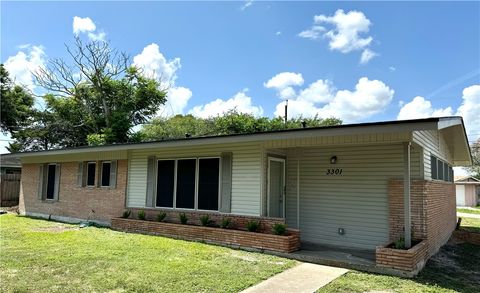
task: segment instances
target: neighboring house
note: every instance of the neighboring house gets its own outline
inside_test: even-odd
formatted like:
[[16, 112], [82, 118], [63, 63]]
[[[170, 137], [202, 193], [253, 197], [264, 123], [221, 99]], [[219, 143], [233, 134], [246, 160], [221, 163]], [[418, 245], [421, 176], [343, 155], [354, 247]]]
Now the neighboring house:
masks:
[[456, 202], [457, 206], [468, 207], [472, 207], [476, 206], [480, 204], [480, 180], [470, 176], [471, 177], [467, 177], [459, 178], [455, 180], [456, 194]]
[[[452, 166], [471, 165], [471, 157], [462, 117], [445, 117], [402, 121], [355, 124], [317, 128], [308, 128], [247, 134], [189, 138], [151, 142], [76, 148], [16, 154], [21, 157], [23, 169], [20, 209], [22, 214], [72, 221], [87, 219], [109, 224], [112, 218], [121, 216], [124, 209], [154, 211], [184, 212], [193, 217], [203, 213], [265, 219], [274, 218], [284, 220], [290, 228], [299, 228], [302, 241], [327, 245], [372, 250], [377, 246], [385, 245], [403, 236], [405, 214], [410, 215], [413, 239], [427, 239], [429, 255], [437, 251], [449, 238], [456, 225], [455, 192]], [[404, 198], [411, 197], [410, 206], [404, 207]]]
[[22, 166], [21, 160], [17, 157], [0, 155], [0, 174], [21, 174], [21, 164]]

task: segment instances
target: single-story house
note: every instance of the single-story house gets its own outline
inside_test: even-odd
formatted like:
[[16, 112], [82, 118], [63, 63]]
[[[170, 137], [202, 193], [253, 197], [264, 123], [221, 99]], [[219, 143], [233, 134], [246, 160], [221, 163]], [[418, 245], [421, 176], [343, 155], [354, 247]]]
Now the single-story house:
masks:
[[480, 204], [480, 181], [474, 177], [470, 176], [466, 177], [459, 178], [455, 180], [456, 194], [456, 202], [457, 206], [466, 207], [474, 207]]
[[291, 228], [299, 229], [302, 242], [358, 249], [373, 250], [405, 236], [427, 241], [428, 256], [434, 254], [449, 238], [456, 225], [455, 192], [452, 167], [470, 165], [472, 161], [462, 117], [435, 118], [304, 128], [247, 134], [196, 137], [140, 143], [122, 144], [20, 153], [23, 169], [20, 210], [23, 214], [71, 221], [87, 219], [109, 224], [127, 208], [135, 212], [141, 209], [149, 213], [164, 211], [171, 213], [181, 212], [193, 217], [207, 213], [213, 217], [228, 215], [232, 217], [283, 221]]

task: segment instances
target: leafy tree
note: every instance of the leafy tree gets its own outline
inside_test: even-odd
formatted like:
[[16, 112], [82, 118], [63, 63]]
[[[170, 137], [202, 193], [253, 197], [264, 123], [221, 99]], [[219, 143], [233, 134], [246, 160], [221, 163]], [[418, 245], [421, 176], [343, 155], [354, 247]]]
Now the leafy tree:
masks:
[[256, 117], [250, 114], [241, 113], [234, 109], [227, 112], [223, 115], [206, 119], [198, 118], [191, 115], [179, 115], [169, 118], [158, 118], [154, 119], [149, 123], [143, 126], [137, 134], [140, 140], [156, 140], [185, 137], [186, 132], [192, 136], [219, 135], [262, 132], [276, 130], [299, 128], [302, 127], [302, 121], [309, 127], [315, 127], [339, 125], [342, 121], [336, 118], [321, 119], [317, 117], [303, 119], [301, 117], [288, 120], [286, 126], [283, 118], [279, 117], [274, 118], [262, 117]]
[[1, 112], [0, 116], [1, 120], [0, 127], [2, 132], [11, 134], [26, 124], [33, 110], [34, 100], [31, 94], [22, 87], [14, 84], [10, 78], [8, 73], [3, 64], [0, 64], [0, 103]]
[[479, 138], [470, 146], [471, 150], [472, 158], [472, 166], [466, 168], [470, 174], [480, 180], [480, 138]]
[[89, 142], [89, 134], [91, 143], [118, 143], [130, 141], [131, 130], [134, 126], [144, 123], [154, 116], [159, 106], [166, 102], [166, 90], [158, 81], [144, 76], [140, 69], [128, 66], [129, 62], [127, 55], [111, 48], [107, 42], [95, 41], [85, 44], [76, 37], [74, 50], [67, 46], [67, 51], [73, 62], [69, 64], [62, 59], [52, 59], [48, 61], [47, 66], [34, 73], [37, 83], [50, 93], [44, 97], [48, 112], [53, 114], [62, 126], [62, 133], [66, 136], [58, 143], [60, 147], [83, 145]]

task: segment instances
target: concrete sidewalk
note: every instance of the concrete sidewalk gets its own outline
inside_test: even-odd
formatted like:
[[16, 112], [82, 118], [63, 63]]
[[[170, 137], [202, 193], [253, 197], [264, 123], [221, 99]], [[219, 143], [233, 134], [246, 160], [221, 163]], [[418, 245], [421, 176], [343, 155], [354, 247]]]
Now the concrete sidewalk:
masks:
[[476, 214], [466, 213], [457, 212], [457, 217], [469, 218], [473, 218], [480, 219], [480, 214]]
[[310, 293], [314, 292], [347, 272], [347, 269], [326, 266], [307, 263], [302, 263], [299, 265], [287, 270], [241, 292], [244, 293], [283, 293], [281, 292], [295, 293], [299, 292]]

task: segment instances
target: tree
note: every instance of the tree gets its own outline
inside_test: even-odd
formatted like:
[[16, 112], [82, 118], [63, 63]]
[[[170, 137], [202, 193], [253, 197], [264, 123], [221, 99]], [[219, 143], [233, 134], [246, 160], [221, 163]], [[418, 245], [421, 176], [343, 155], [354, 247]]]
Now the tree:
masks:
[[333, 118], [321, 119], [316, 116], [312, 118], [296, 118], [288, 120], [286, 126], [283, 118], [279, 117], [274, 118], [262, 117], [256, 117], [250, 114], [245, 113], [241, 113], [234, 109], [215, 117], [204, 119], [195, 117], [191, 115], [179, 115], [169, 118], [157, 118], [142, 127], [138, 134], [139, 140], [158, 140], [185, 137], [186, 132], [192, 136], [221, 135], [262, 132], [277, 130], [298, 128], [302, 127], [302, 121], [309, 127], [317, 127], [338, 125], [342, 123], [341, 119]]
[[480, 180], [480, 138], [479, 138], [470, 146], [472, 158], [472, 166], [466, 168], [470, 174]]
[[0, 116], [1, 120], [0, 126], [3, 133], [9, 133], [11, 134], [26, 124], [33, 110], [34, 99], [30, 93], [22, 87], [14, 84], [10, 78], [8, 73], [3, 64], [0, 64], [0, 103], [1, 112]]
[[92, 136], [92, 141], [99, 142], [98, 137], [102, 137], [104, 143], [120, 143], [129, 141], [131, 130], [134, 126], [144, 123], [154, 116], [159, 106], [166, 102], [166, 89], [155, 79], [147, 78], [140, 69], [129, 66], [129, 58], [126, 54], [110, 48], [108, 42], [96, 41], [85, 44], [77, 37], [73, 49], [67, 46], [67, 51], [73, 62], [69, 65], [64, 59], [52, 59], [48, 61], [46, 67], [39, 69], [34, 75], [37, 83], [49, 92], [44, 98], [48, 112], [54, 115], [61, 126], [61, 132], [66, 136], [58, 143], [60, 147], [83, 145], [88, 142], [88, 137]]

